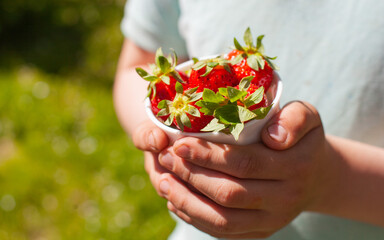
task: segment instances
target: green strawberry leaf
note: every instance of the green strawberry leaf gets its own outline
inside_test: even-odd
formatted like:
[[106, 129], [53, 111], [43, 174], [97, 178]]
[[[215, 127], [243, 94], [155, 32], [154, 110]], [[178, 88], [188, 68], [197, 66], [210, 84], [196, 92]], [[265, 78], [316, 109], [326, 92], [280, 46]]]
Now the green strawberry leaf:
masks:
[[196, 88], [193, 88], [186, 90], [184, 94], [188, 96], [193, 94], [194, 93], [195, 93], [198, 88], [199, 87], [194, 87]]
[[170, 83], [170, 77], [165, 75], [161, 75], [163, 76], [160, 76], [161, 80], [166, 84], [169, 85]]
[[171, 55], [167, 56], [169, 57], [166, 57], [167, 60], [170, 65], [170, 69], [175, 66], [174, 63], [173, 59]]
[[149, 85], [148, 88], [148, 89], [146, 97], [149, 98], [150, 97], [153, 90]]
[[253, 38], [249, 27], [248, 27], [245, 32], [244, 35], [244, 41], [247, 46], [249, 49], [253, 47]]
[[279, 67], [272, 62], [271, 60], [277, 59], [275, 58], [277, 57], [271, 58], [267, 57], [266, 59], [265, 57], [265, 60], [268, 64], [273, 70], [279, 70]]
[[199, 62], [199, 59], [195, 57], [192, 58], [192, 59], [195, 65], [197, 62]]
[[196, 70], [197, 71], [205, 67], [206, 65], [206, 63], [202, 61], [199, 61], [195, 63], [192, 67], [192, 69]]
[[241, 122], [243, 122], [243, 123], [248, 121], [257, 117], [257, 115], [253, 112], [241, 106], [238, 106], [239, 117]]
[[233, 59], [229, 62], [233, 65], [235, 65], [241, 62], [244, 58], [245, 57], [241, 54], [238, 55]]
[[234, 124], [239, 123], [241, 122], [239, 117], [237, 105], [231, 105], [225, 105], [220, 107], [215, 110], [214, 115], [219, 121], [220, 122], [224, 124]]
[[232, 73], [231, 67], [226, 63], [224, 63], [223, 66], [226, 71], [230, 73]]
[[214, 103], [220, 103], [224, 101], [225, 101], [225, 99], [224, 97], [219, 94], [221, 93], [216, 93], [213, 91], [207, 88], [206, 87], [203, 91], [203, 96], [202, 96], [204, 101]]
[[227, 87], [227, 91], [229, 100], [232, 102], [236, 102], [236, 101], [241, 99], [248, 93], [245, 91], [241, 91], [233, 87]]
[[245, 51], [241, 45], [235, 37], [234, 40], [234, 44], [236, 49], [240, 51], [244, 51], [243, 52]]
[[200, 112], [204, 114], [205, 115], [213, 115], [215, 110], [220, 107], [220, 104], [216, 103], [208, 102], [200, 100], [201, 101], [196, 102], [196, 106], [200, 107]]
[[189, 118], [185, 112], [183, 112], [180, 117], [181, 120], [183, 125], [188, 127], [191, 128], [191, 123]]
[[180, 82], [176, 81], [175, 88], [176, 92], [182, 94], [184, 90], [182, 84]]
[[158, 103], [157, 108], [161, 109], [168, 108], [168, 105], [169, 107], [170, 103], [172, 103], [171, 101], [164, 99], [166, 100], [162, 100]]
[[249, 97], [245, 99], [244, 103], [247, 108], [248, 108], [254, 105], [259, 103], [263, 100], [264, 94], [264, 88], [265, 87], [261, 86], [252, 93]]
[[180, 115], [176, 115], [175, 117], [177, 125], [180, 129], [182, 131], [184, 131], [184, 124], [182, 123], [181, 116]]
[[157, 91], [156, 85], [154, 84], [150, 84], [150, 91], [148, 91], [154, 93], [152, 95], [153, 97], [151, 98], [155, 98]]
[[165, 116], [170, 114], [169, 108], [165, 108], [161, 109], [158, 113], [157, 116], [162, 117], [160, 116]]
[[247, 63], [249, 67], [250, 67], [256, 71], [260, 70], [259, 69], [259, 66], [258, 59], [256, 55], [249, 55], [247, 59]]
[[265, 63], [264, 58], [260, 55], [256, 55], [256, 56], [258, 63], [259, 67], [262, 69], [264, 69], [265, 65]]
[[201, 130], [201, 131], [208, 132], [218, 132], [226, 128], [227, 127], [223, 124], [218, 122], [218, 119], [214, 118], [213, 118], [210, 123], [209, 123], [202, 129]]
[[145, 70], [139, 67], [138, 67], [135, 69], [139, 76], [143, 78], [147, 76], [148, 74]]
[[242, 123], [241, 123], [234, 125], [230, 126], [230, 133], [232, 134], [236, 141], [239, 139], [239, 136], [243, 129], [244, 129], [244, 124]]
[[149, 66], [151, 70], [152, 74], [153, 73], [157, 71], [157, 67], [156, 64], [149, 64]]
[[207, 65], [208, 67], [213, 68], [219, 65], [219, 63], [217, 62], [208, 62]]
[[155, 57], [156, 65], [159, 66], [160, 66], [159, 58], [162, 56], [164, 56], [161, 48], [158, 48], [156, 52]]
[[184, 131], [184, 126], [191, 128], [191, 124], [190, 120], [187, 115], [187, 114], [183, 112], [183, 113], [179, 114], [181, 115], [176, 115], [176, 120], [177, 124], [181, 130], [182, 131]]
[[189, 105], [189, 107], [187, 111], [187, 113], [191, 115], [196, 117], [200, 117], [201, 116], [199, 111], [196, 107]]
[[198, 101], [196, 104], [196, 106], [200, 107], [200, 112], [204, 113], [204, 115], [207, 115], [212, 116], [214, 113], [216, 109], [220, 107], [220, 104], [216, 103], [202, 101]]
[[264, 37], [264, 35], [260, 35], [259, 37], [258, 35], [256, 42], [257, 40], [257, 44], [256, 46], [257, 50], [259, 53], [264, 54], [264, 48], [263, 46], [262, 41]]
[[159, 80], [159, 78], [155, 76], [153, 76], [147, 75], [149, 76], [145, 76], [143, 79], [150, 82], [155, 82]]
[[171, 65], [166, 57], [162, 56], [159, 56], [158, 60], [160, 68], [163, 74], [164, 73], [168, 73], [171, 67]]
[[252, 111], [254, 113], [257, 115], [256, 118], [257, 119], [262, 119], [266, 117], [270, 110], [272, 106], [271, 104], [270, 106], [266, 107], [262, 107]]
[[202, 92], [198, 92], [200, 93], [195, 93], [190, 96], [189, 102], [194, 102], [202, 98], [203, 94]]
[[184, 81], [180, 75], [179, 72], [176, 71], [172, 71], [171, 73], [170, 71], [170, 75], [175, 78], [178, 82], [183, 83], [184, 83]]
[[228, 97], [228, 93], [227, 88], [219, 88], [218, 91], [222, 96], [227, 97]]
[[170, 115], [164, 123], [165, 125], [169, 126], [173, 123], [174, 115], [172, 112]]
[[172, 59], [171, 55], [169, 56], [170, 58], [169, 62], [173, 63], [172, 64], [173, 69], [177, 64], [178, 60], [178, 59], [177, 55], [174, 49], [171, 48], [170, 50], [171, 50], [173, 58]]
[[250, 76], [242, 78], [239, 84], [239, 90], [242, 91], [246, 91], [249, 87], [251, 83], [251, 82], [254, 78], [254, 76]]
[[205, 73], [201, 75], [201, 77], [205, 77], [211, 73], [213, 69], [212, 67], [207, 66], [206, 68], [206, 72]]

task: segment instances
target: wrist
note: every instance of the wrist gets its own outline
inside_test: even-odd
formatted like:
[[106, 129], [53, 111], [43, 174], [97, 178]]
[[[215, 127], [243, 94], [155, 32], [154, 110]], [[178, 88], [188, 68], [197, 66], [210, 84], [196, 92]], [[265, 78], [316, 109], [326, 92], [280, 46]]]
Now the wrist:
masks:
[[308, 210], [369, 223], [381, 226], [384, 226], [384, 221], [382, 214], [384, 211], [384, 188], [382, 187], [384, 183], [384, 149], [358, 142], [342, 138], [331, 136], [327, 136], [326, 138], [329, 145], [327, 167], [324, 172], [323, 179], [317, 184], [324, 184], [319, 189], [319, 195]]
[[338, 140], [333, 136], [326, 135], [325, 139], [324, 150], [324, 156], [320, 163], [319, 173], [314, 185], [314, 193], [310, 202], [306, 210], [316, 212], [327, 214], [332, 214], [337, 206], [341, 199], [342, 178], [345, 174], [346, 168], [345, 163], [343, 163], [342, 156], [339, 152], [338, 148], [334, 146]]

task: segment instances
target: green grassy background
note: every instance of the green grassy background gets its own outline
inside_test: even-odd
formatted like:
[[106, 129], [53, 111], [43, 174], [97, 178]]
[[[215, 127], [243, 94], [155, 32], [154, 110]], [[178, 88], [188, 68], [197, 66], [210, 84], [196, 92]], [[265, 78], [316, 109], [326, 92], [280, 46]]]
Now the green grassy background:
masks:
[[60, 1], [42, 0], [33, 1], [3, 0], [0, 4], [0, 97], [0, 239], [50, 239], [166, 239], [174, 225], [166, 209], [164, 200], [157, 196], [144, 170], [142, 153], [136, 150], [121, 128], [114, 113], [111, 93], [115, 68], [123, 37], [120, 32], [119, 26], [123, 12], [124, 0], [102, 0], [86, 1], [64, 0]]

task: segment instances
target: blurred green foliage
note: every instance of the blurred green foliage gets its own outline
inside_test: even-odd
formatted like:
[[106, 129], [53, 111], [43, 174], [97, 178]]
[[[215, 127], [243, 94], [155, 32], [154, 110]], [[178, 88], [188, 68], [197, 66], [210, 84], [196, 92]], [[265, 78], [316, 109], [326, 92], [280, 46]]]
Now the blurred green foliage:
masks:
[[96, 82], [111, 83], [122, 41], [119, 25], [122, 17], [125, 0], [37, 0], [33, 1], [17, 0], [1, 0], [0, 5], [0, 64], [1, 68], [8, 69], [16, 65], [25, 64], [32, 65], [46, 72], [64, 74], [80, 74], [86, 78]]
[[0, 227], [0, 240], [82, 239], [166, 239], [174, 225], [167, 211], [165, 201], [157, 196], [144, 170], [142, 153], [136, 150], [119, 125], [114, 112], [111, 91], [116, 64], [123, 39], [119, 27], [123, 12], [124, 0], [63, 0], [59, 1], [45, 0], [28, 1], [14, 0], [1, 0], [0, 5]]

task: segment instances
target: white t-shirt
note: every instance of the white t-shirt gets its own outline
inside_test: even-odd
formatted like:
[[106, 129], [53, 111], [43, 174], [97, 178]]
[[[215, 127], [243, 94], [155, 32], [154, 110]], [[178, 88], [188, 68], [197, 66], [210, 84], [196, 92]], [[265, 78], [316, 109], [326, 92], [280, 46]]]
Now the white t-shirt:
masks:
[[[235, 36], [241, 43], [244, 31], [249, 26], [254, 36], [265, 34], [263, 42], [268, 56], [279, 56], [275, 62], [280, 68], [279, 73], [284, 83], [282, 105], [292, 100], [306, 100], [317, 108], [321, 116], [326, 133], [356, 140], [384, 148], [384, 0], [350, 0], [346, 1], [334, 0], [208, 0], [129, 0], [121, 27], [124, 35], [146, 50], [154, 51], [159, 47], [175, 49], [180, 57], [200, 57], [229, 51]], [[384, 228], [345, 219], [318, 214], [305, 212], [300, 215], [289, 225], [268, 239], [297, 240], [305, 239], [314, 240], [366, 239], [371, 240], [384, 239]], [[179, 221], [171, 239], [215, 239], [201, 232], [189, 225]]]

